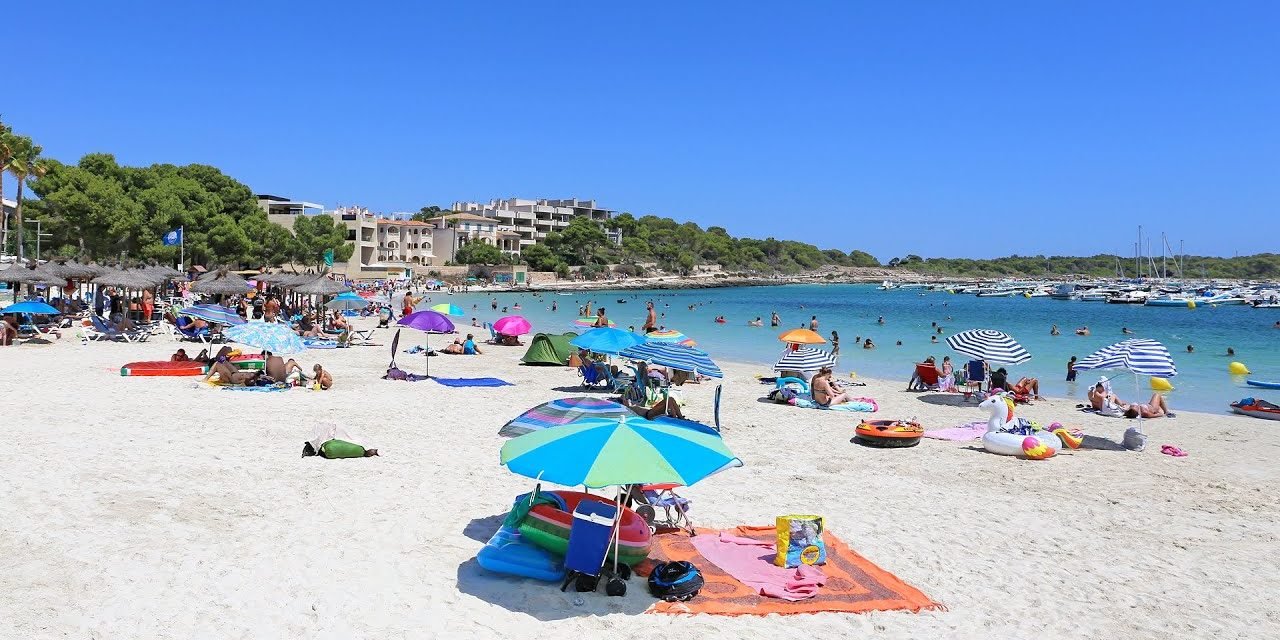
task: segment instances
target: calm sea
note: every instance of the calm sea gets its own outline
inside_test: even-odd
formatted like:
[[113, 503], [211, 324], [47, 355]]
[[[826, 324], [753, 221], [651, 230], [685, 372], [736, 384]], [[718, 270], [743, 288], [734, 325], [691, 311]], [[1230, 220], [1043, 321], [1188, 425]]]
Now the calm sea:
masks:
[[[872, 285], [792, 285], [679, 291], [618, 291], [576, 292], [570, 295], [520, 293], [433, 295], [434, 302], [452, 302], [470, 313], [458, 325], [469, 324], [473, 315], [481, 322], [496, 320], [504, 306], [532, 321], [536, 331], [569, 332], [577, 308], [589, 301], [606, 307], [609, 317], [621, 328], [643, 324], [646, 300], [654, 299], [661, 314], [660, 324], [686, 333], [715, 358], [760, 364], [764, 374], [780, 354], [779, 330], [768, 327], [770, 312], [779, 312], [782, 330], [807, 325], [811, 316], [817, 315], [820, 333], [829, 338], [833, 329], [840, 335], [841, 357], [838, 372], [906, 381], [915, 363], [930, 355], [965, 361], [945, 344], [946, 335], [972, 328], [998, 329], [1015, 337], [1033, 356], [1030, 362], [1009, 368], [1011, 377], [1027, 375], [1041, 379], [1043, 395], [1082, 398], [1087, 384], [1100, 374], [1081, 371], [1079, 383], [1065, 383], [1066, 362], [1070, 356], [1085, 357], [1097, 349], [1124, 339], [1122, 328], [1132, 329], [1135, 336], [1157, 339], [1169, 348], [1180, 371], [1169, 396], [1172, 407], [1204, 411], [1225, 411], [1227, 403], [1249, 395], [1267, 396], [1265, 391], [1245, 386], [1243, 377], [1228, 375], [1227, 364], [1235, 359], [1248, 365], [1257, 379], [1280, 380], [1280, 329], [1273, 328], [1280, 310], [1263, 310], [1242, 306], [1167, 308], [1064, 301], [1043, 298], [980, 298], [970, 295], [904, 290], [879, 291]], [[1125, 400], [1134, 395], [1133, 378], [1127, 374], [1115, 386]], [[870, 337], [878, 347], [865, 351], [854, 340]], [[763, 328], [748, 327], [745, 323], [759, 316], [766, 322]], [[1075, 327], [1089, 326], [1092, 336], [1074, 336]], [[1139, 380], [1142, 399], [1151, 393], [1146, 378]], [[1051, 325], [1057, 324], [1064, 335], [1050, 336]], [[499, 312], [490, 311], [490, 299], [498, 300]], [[725, 316], [726, 324], [714, 323], [715, 316]], [[1235, 350], [1235, 357], [1226, 356], [1228, 346]], [[930, 343], [931, 335], [939, 336], [939, 344]], [[553, 299], [559, 311], [549, 311]], [[934, 323], [944, 330], [936, 335]]]

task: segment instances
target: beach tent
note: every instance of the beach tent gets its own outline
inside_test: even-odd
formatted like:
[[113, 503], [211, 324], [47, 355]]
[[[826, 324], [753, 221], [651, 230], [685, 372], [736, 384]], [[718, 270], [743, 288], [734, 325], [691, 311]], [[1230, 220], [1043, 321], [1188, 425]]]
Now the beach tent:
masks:
[[536, 365], [552, 365], [565, 366], [575, 349], [569, 342], [578, 336], [573, 331], [562, 334], [555, 334], [539, 333], [532, 338], [529, 348], [521, 359], [525, 364]]

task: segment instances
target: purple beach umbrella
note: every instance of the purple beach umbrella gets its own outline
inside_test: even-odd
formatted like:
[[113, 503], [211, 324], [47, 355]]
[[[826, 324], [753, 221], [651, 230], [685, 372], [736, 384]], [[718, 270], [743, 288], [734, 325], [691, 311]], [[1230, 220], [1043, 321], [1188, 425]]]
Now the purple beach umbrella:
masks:
[[[397, 324], [426, 332], [428, 335], [432, 333], [453, 333], [455, 328], [452, 322], [444, 315], [435, 311], [422, 310], [401, 317]], [[393, 344], [393, 366], [395, 351], [398, 345], [399, 332]], [[429, 361], [428, 357], [424, 375], [429, 376]], [[427, 342], [427, 352], [429, 356], [430, 350], [428, 337]]]

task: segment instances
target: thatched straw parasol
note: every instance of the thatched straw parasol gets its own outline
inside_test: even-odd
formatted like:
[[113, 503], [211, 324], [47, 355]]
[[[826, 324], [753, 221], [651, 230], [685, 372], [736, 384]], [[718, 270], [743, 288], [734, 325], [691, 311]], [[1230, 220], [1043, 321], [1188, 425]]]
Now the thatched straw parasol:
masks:
[[333, 295], [351, 290], [342, 283], [330, 279], [326, 277], [320, 276], [310, 282], [293, 287], [293, 289], [296, 293], [304, 295], [320, 295], [322, 296]]
[[272, 273], [263, 273], [256, 277], [258, 281], [269, 284], [278, 284], [287, 279], [292, 279], [295, 274], [284, 272], [276, 272]]
[[203, 276], [196, 282], [192, 284], [190, 290], [194, 293], [220, 295], [235, 295], [244, 294], [249, 291], [249, 286], [246, 280], [238, 274], [225, 269], [220, 269], [207, 278]]
[[0, 281], [10, 282], [22, 284], [39, 284], [62, 285], [65, 280], [42, 268], [36, 267], [28, 267], [16, 264], [4, 271], [0, 271]]
[[147, 267], [142, 270], [143, 272], [159, 281], [176, 279], [185, 277], [185, 274], [170, 267], [162, 265], [153, 265]]
[[91, 280], [92, 284], [138, 290], [154, 288], [156, 284], [153, 278], [149, 277], [142, 270], [109, 269], [104, 269], [102, 273], [96, 276]]

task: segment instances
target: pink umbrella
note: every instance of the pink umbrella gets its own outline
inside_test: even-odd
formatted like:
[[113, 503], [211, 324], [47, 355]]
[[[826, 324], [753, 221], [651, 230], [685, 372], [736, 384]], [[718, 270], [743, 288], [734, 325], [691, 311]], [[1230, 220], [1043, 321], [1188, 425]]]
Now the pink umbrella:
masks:
[[530, 333], [532, 329], [531, 325], [523, 316], [509, 316], [498, 319], [493, 325], [493, 330], [497, 333], [509, 336], [515, 336], [524, 335]]

